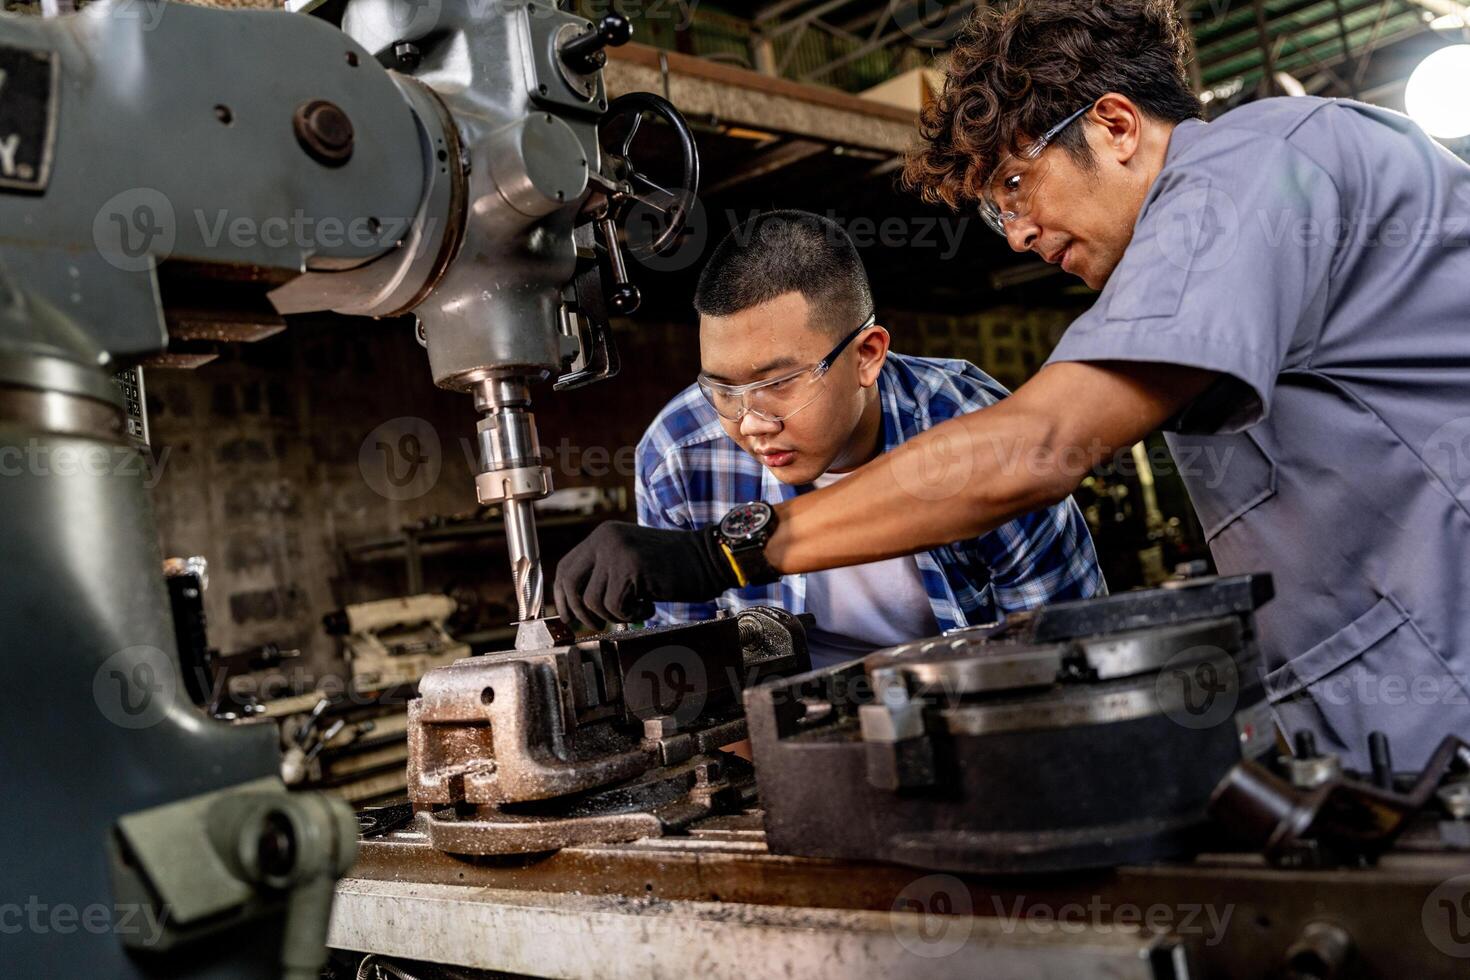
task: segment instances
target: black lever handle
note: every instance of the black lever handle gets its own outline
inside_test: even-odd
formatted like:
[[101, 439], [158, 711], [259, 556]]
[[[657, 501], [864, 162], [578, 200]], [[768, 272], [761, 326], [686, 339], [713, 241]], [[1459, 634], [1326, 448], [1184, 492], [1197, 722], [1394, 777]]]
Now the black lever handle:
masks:
[[625, 261], [619, 244], [616, 224], [608, 217], [597, 220], [597, 227], [607, 251], [613, 279], [612, 285], [606, 295], [607, 308], [617, 315], [631, 315], [641, 304], [641, 291], [630, 282]]
[[621, 14], [609, 13], [602, 17], [596, 29], [578, 36], [563, 44], [560, 49], [560, 56], [564, 63], [576, 73], [585, 75], [593, 73], [605, 66], [607, 58], [606, 48], [625, 45], [631, 38], [633, 31], [631, 22]]

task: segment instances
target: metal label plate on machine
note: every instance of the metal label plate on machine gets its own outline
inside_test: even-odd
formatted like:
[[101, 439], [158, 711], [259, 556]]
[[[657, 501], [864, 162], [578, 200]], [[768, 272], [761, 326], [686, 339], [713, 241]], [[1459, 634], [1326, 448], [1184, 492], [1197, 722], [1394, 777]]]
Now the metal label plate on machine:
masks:
[[46, 189], [50, 175], [55, 138], [59, 71], [59, 64], [54, 52], [0, 45], [0, 190], [31, 192], [41, 192]]

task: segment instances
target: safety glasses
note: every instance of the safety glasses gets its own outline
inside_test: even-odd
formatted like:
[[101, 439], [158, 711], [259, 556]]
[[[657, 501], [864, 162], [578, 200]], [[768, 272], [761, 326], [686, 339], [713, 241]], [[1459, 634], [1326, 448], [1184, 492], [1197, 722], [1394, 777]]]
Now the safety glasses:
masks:
[[875, 314], [850, 333], [824, 358], [813, 367], [803, 368], [782, 376], [743, 385], [729, 385], [714, 381], [702, 372], [697, 382], [705, 398], [721, 417], [738, 424], [748, 413], [769, 422], [784, 422], [814, 402], [823, 390], [826, 376], [837, 359], [863, 332], [876, 324]]
[[1006, 225], [1029, 214], [1032, 199], [1050, 169], [1049, 161], [1042, 159], [1042, 153], [1064, 130], [1089, 112], [1096, 103], [1091, 103], [1049, 130], [1040, 138], [1019, 152], [1007, 155], [995, 169], [984, 185], [980, 207], [981, 217], [989, 227], [1002, 237], [1006, 237]]

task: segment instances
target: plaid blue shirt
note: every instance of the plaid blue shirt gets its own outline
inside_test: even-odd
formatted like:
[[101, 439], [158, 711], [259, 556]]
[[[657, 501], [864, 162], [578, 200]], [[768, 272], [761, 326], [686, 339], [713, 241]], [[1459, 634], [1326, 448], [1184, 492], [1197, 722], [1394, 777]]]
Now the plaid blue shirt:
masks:
[[[1069, 498], [1063, 504], [1019, 518], [985, 535], [915, 555], [937, 624], [942, 631], [993, 622], [1007, 613], [1107, 593], [1086, 522], [1075, 502]], [[653, 422], [638, 446], [636, 495], [639, 522], [645, 526], [690, 530], [715, 524], [734, 506], [756, 500], [779, 503], [810, 489], [786, 486], [726, 435], [716, 413], [695, 384], [673, 399]], [[1004, 387], [969, 362], [912, 357], [890, 353], [878, 380], [883, 422], [884, 452], [949, 419], [993, 405], [1009, 394]], [[751, 605], [776, 605], [798, 614], [806, 611], [806, 575], [787, 575], [777, 585], [731, 590], [710, 604], [659, 604], [655, 623], [686, 622], [713, 618], [719, 609], [738, 610]]]

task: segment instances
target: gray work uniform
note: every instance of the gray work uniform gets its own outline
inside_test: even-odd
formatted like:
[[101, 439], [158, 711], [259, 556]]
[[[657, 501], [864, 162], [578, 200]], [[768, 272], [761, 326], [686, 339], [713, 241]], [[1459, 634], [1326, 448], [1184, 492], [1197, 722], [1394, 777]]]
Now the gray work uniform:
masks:
[[1272, 572], [1278, 596], [1258, 616], [1268, 691], [1278, 722], [1289, 735], [1304, 729], [1355, 768], [1366, 768], [1369, 732], [1387, 733], [1397, 769], [1419, 767], [1447, 733], [1470, 739], [1470, 244], [1470, 168], [1398, 114], [1347, 101], [1281, 97], [1244, 106], [1211, 123], [1185, 121], [1173, 133], [1165, 167], [1146, 199], [1131, 245], [1096, 305], [1067, 331], [1052, 361], [1118, 360], [1195, 366], [1222, 373], [1223, 380], [1170, 425], [1169, 442], [1222, 573]]

